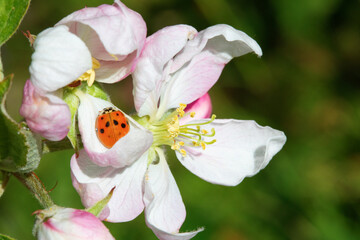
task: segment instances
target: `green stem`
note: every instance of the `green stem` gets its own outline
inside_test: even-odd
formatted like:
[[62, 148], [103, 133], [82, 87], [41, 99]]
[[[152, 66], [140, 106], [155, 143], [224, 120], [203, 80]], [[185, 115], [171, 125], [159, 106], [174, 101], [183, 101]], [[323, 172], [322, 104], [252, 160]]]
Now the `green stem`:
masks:
[[14, 176], [19, 179], [19, 181], [23, 183], [30, 191], [44, 208], [48, 208], [54, 205], [54, 203], [50, 197], [47, 191], [40, 180], [35, 174], [34, 172], [29, 172], [31, 173], [13, 173]]

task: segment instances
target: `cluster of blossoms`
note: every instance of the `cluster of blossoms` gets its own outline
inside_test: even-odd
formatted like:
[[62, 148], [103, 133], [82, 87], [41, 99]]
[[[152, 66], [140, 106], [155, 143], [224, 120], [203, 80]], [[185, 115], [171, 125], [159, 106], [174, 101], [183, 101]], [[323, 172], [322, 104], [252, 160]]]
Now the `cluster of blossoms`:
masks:
[[[71, 169], [73, 185], [79, 194], [85, 207], [90, 207], [105, 197], [115, 187], [112, 197], [99, 216], [101, 220], [116, 222], [130, 221], [144, 211], [147, 224], [159, 239], [190, 239], [203, 229], [180, 234], [180, 228], [185, 219], [186, 211], [178, 188], [167, 162], [165, 152], [166, 146], [175, 152], [181, 164], [197, 176], [211, 183], [232, 186], [239, 184], [244, 178], [255, 174], [265, 167], [271, 159], [284, 145], [286, 138], [283, 132], [267, 127], [263, 127], [252, 121], [228, 119], [218, 119], [213, 115], [210, 97], [207, 92], [217, 81], [225, 65], [233, 58], [252, 52], [261, 57], [262, 51], [258, 44], [246, 34], [227, 25], [216, 25], [199, 32], [189, 25], [178, 25], [166, 27], [147, 37], [145, 23], [139, 14], [129, 9], [119, 1], [115, 0], [114, 5], [102, 5], [96, 8], [86, 8], [69, 15], [51, 28], [45, 30], [36, 37], [30, 70], [31, 76], [25, 86], [21, 112], [31, 130], [50, 140], [57, 141], [68, 136], [76, 150], [76, 123], [80, 132], [83, 148], [71, 157]], [[132, 74], [134, 102], [137, 114], [130, 116], [115, 107], [97, 82], [111, 84], [119, 81]], [[104, 132], [104, 128], [98, 129], [99, 114], [105, 109], [113, 109], [125, 118], [129, 130], [120, 137], [109, 147], [104, 145], [98, 131]], [[63, 210], [48, 221], [46, 231], [40, 226], [37, 232], [51, 236], [59, 229], [66, 231], [68, 224], [57, 224], [65, 216], [69, 219], [69, 214], [76, 214], [76, 226], [85, 231], [85, 224], [93, 219], [79, 210]], [[122, 135], [121, 129], [107, 122], [105, 127], [111, 127], [109, 138], [114, 139], [114, 134]], [[95, 219], [95, 224], [104, 235], [103, 239], [113, 239]]]

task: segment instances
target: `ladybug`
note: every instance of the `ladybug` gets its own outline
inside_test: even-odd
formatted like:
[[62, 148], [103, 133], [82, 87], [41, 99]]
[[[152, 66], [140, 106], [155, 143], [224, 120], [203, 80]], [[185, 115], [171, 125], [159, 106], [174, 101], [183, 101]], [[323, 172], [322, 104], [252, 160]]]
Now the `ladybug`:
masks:
[[108, 107], [99, 112], [95, 125], [95, 129], [99, 140], [106, 148], [110, 148], [121, 138], [125, 136], [129, 132], [130, 128], [129, 122], [125, 116], [122, 112], [111, 107]]

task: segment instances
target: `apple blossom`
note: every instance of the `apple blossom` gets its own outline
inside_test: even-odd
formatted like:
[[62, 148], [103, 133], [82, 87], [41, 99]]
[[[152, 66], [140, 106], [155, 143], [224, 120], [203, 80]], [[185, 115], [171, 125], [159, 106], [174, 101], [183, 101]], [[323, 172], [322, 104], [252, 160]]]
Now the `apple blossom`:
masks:
[[[31, 98], [24, 96], [21, 114], [24, 116], [31, 130], [50, 140], [60, 140], [65, 137], [71, 127], [70, 124], [77, 120], [75, 118], [78, 101], [68, 102], [63, 101], [61, 92], [69, 89], [74, 91], [84, 80], [90, 88], [95, 81], [105, 83], [113, 83], [123, 79], [133, 72], [137, 60], [143, 47], [146, 37], [146, 24], [140, 15], [127, 7], [118, 0], [112, 5], [103, 5], [96, 7], [87, 7], [71, 14], [63, 19], [54, 26], [43, 31], [37, 36], [33, 45], [34, 51], [29, 69], [31, 75], [30, 80], [36, 94]], [[45, 96], [49, 99], [57, 99], [56, 103], [48, 101], [46, 106], [51, 112], [58, 111], [59, 117], [54, 118], [52, 122], [36, 119], [47, 114], [43, 113], [44, 107], [33, 106], [38, 101], [32, 101], [36, 96]], [[71, 116], [68, 109], [64, 110], [62, 115], [58, 106], [65, 106], [67, 103], [70, 108]], [[38, 110], [36, 114], [31, 113], [34, 108]], [[27, 84], [23, 94], [27, 94]], [[70, 139], [74, 146], [74, 140]], [[55, 132], [62, 132], [56, 135]]]
[[[80, 151], [79, 156], [74, 155], [71, 160], [73, 184], [80, 195], [85, 206], [90, 206], [103, 197], [116, 185], [116, 190], [100, 218], [113, 222], [128, 221], [136, 217], [144, 210], [147, 224], [159, 239], [190, 239], [203, 229], [190, 232], [178, 233], [186, 215], [185, 207], [178, 188], [167, 163], [163, 146], [168, 146], [176, 152], [176, 156], [183, 165], [199, 177], [211, 183], [232, 186], [239, 184], [246, 177], [253, 176], [266, 166], [272, 158], [285, 145], [286, 137], [283, 132], [267, 127], [263, 127], [252, 121], [228, 119], [217, 120], [214, 114], [208, 118], [212, 103], [206, 93], [218, 79], [224, 66], [233, 58], [251, 52], [261, 56], [261, 49], [257, 43], [246, 34], [227, 25], [216, 25], [199, 32], [190, 26], [178, 25], [164, 28], [146, 39], [145, 46], [133, 75], [134, 87], [134, 99], [138, 117], [134, 117], [143, 128], [138, 127], [138, 132], [151, 133], [152, 139], [150, 148], [144, 144], [142, 149], [137, 145], [142, 155], [126, 168], [119, 168], [120, 164], [98, 163], [102, 160], [88, 150], [102, 147], [90, 122], [95, 122], [96, 114], [92, 113], [86, 118], [89, 123], [78, 124], [82, 129], [82, 138], [86, 151]], [[124, 149], [131, 148], [131, 134], [122, 138], [123, 143], [117, 143], [114, 147]], [[107, 107], [105, 102], [100, 103], [100, 99], [93, 99], [93, 113], [101, 107]], [[200, 119], [194, 118], [201, 112]]]
[[86, 211], [82, 210], [54, 206], [48, 209], [36, 211], [37, 219], [35, 224], [34, 233], [39, 240], [69, 240], [67, 239], [76, 240], [113, 240], [115, 239], [100, 220], [92, 214]]

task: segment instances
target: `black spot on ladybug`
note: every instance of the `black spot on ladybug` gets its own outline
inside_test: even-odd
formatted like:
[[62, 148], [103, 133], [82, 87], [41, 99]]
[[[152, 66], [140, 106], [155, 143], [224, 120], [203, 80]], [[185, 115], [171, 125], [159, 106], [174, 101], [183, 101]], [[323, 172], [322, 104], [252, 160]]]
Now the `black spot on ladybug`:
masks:
[[114, 125], [118, 125], [118, 121], [114, 120], [113, 121]]
[[116, 116], [119, 116], [119, 113], [116, 113]]
[[121, 126], [123, 128], [127, 127], [126, 126], [126, 124], [122, 123]]
[[103, 118], [105, 117], [101, 117], [101, 120], [105, 119]]
[[104, 129], [100, 129], [100, 132], [103, 133], [104, 133]]
[[108, 121], [107, 121], [105, 126], [108, 127], [110, 126], [110, 122]]

